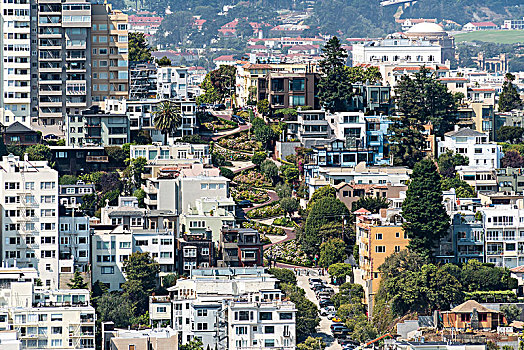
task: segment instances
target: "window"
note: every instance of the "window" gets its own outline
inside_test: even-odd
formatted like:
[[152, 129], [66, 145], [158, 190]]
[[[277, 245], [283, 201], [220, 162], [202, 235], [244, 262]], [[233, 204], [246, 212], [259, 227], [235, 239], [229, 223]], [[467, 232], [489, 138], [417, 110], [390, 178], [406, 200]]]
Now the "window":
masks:
[[239, 335], [243, 335], [247, 334], [247, 327], [245, 326], [238, 326], [240, 327], [236, 327], [236, 334]]
[[383, 237], [382, 233], [378, 233], [375, 235], [375, 239], [378, 240], [382, 240], [383, 238]]
[[131, 242], [120, 242], [119, 244], [119, 248], [122, 249], [130, 249], [131, 247]]
[[51, 321], [62, 321], [62, 314], [51, 314]]
[[40, 187], [41, 187], [42, 190], [50, 190], [55, 188], [55, 183], [53, 182], [42, 182]]
[[102, 266], [101, 269], [101, 274], [114, 274], [114, 267], [112, 266]]
[[386, 251], [386, 250], [385, 246], [376, 246], [375, 248], [375, 252], [378, 253], [385, 253]]
[[62, 327], [51, 327], [51, 333], [54, 334], [62, 334]]
[[293, 314], [292, 313], [284, 312], [282, 313], [280, 313], [279, 316], [280, 320], [291, 320], [293, 318]]
[[202, 317], [203, 317], [208, 315], [208, 310], [206, 309], [198, 309], [197, 312], [197, 316]]
[[265, 326], [264, 329], [264, 333], [269, 334], [274, 334], [275, 332], [274, 326]]
[[400, 246], [395, 246], [395, 252], [397, 252], [395, 253], [400, 252], [401, 248]]
[[209, 329], [208, 328], [208, 324], [206, 323], [197, 323], [197, 330], [201, 331]]
[[260, 318], [260, 320], [272, 320], [272, 313], [270, 312], [260, 312], [259, 316]]
[[274, 347], [275, 345], [275, 340], [273, 339], [265, 339], [264, 342], [264, 347]]

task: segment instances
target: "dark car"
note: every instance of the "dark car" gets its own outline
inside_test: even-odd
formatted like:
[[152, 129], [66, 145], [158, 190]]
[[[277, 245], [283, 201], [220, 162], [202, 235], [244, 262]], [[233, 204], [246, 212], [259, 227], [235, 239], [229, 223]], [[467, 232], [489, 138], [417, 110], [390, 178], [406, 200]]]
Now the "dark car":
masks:
[[207, 104], [200, 104], [198, 107], [199, 109], [204, 110], [209, 107], [208, 106]]
[[253, 207], [253, 203], [249, 200], [242, 200], [237, 203], [237, 205], [241, 208], [246, 208]]
[[335, 304], [329, 299], [324, 299], [319, 301], [319, 306], [322, 308], [327, 306], [331, 306]]
[[227, 107], [223, 104], [215, 104], [213, 107], [214, 110], [216, 111], [225, 110], [226, 108]]
[[346, 332], [346, 333], [350, 331], [349, 330], [344, 324], [340, 323], [332, 323], [330, 327], [332, 332], [335, 333], [335, 332], [339, 333]]
[[236, 120], [238, 123], [238, 124], [242, 125], [246, 125], [247, 124], [245, 120], [241, 117], [239, 116], [235, 116], [237, 117]]

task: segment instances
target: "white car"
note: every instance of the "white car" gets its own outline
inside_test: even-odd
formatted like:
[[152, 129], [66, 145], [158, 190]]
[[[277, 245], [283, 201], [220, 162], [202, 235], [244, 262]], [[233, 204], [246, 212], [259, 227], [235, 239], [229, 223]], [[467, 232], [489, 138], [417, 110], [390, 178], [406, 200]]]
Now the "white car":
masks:
[[321, 309], [320, 311], [320, 315], [323, 316], [328, 316], [328, 315], [336, 312], [336, 310], [334, 306], [328, 306], [326, 307]]

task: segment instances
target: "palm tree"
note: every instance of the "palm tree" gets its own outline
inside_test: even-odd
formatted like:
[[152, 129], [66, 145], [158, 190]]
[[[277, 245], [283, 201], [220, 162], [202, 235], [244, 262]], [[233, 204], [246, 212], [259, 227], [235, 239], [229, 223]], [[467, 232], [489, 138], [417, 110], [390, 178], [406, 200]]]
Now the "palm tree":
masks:
[[182, 123], [182, 117], [180, 112], [180, 108], [170, 101], [164, 101], [159, 105], [159, 109], [154, 113], [154, 122], [155, 128], [159, 129], [164, 135], [164, 144], [168, 145], [167, 144], [168, 135], [178, 129]]

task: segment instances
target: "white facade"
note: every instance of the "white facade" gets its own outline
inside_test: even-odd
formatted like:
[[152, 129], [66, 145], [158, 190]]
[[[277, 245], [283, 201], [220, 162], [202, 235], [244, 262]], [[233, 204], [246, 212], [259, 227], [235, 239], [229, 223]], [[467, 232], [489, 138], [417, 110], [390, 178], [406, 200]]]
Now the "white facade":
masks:
[[[29, 348], [38, 350], [51, 348], [59, 350], [74, 349], [95, 349], [95, 310], [90, 304], [89, 291], [84, 289], [66, 290], [46, 290], [34, 285], [34, 279], [30, 277], [31, 273], [14, 268], [0, 271], [0, 278], [4, 282], [0, 291], [0, 329], [10, 329], [16, 331], [21, 343], [21, 348]], [[4, 349], [3, 342], [0, 348]]]
[[[66, 216], [59, 217], [59, 249], [61, 262], [70, 260], [74, 267], [82, 272], [87, 272], [90, 261], [90, 246], [89, 242], [90, 238], [90, 234], [89, 217], [76, 213], [76, 215]], [[70, 271], [66, 269], [60, 268], [60, 274], [74, 273], [74, 270]]]
[[438, 142], [438, 156], [450, 150], [457, 154], [460, 154], [469, 158], [469, 166], [479, 166], [495, 168], [499, 168], [502, 155], [501, 146], [493, 142], [488, 142], [489, 138], [487, 134], [466, 128], [446, 133], [443, 140]]
[[353, 65], [360, 64], [392, 63], [401, 64], [411, 63], [420, 65], [425, 64], [429, 64], [442, 63], [442, 46], [435, 45], [428, 41], [402, 38], [392, 38], [379, 41], [369, 42], [362, 44], [355, 44], [352, 51]]
[[130, 154], [131, 159], [142, 157], [147, 160], [149, 165], [174, 165], [180, 163], [184, 164], [191, 163], [211, 164], [211, 159], [209, 151], [209, 145], [202, 144], [176, 143], [172, 145], [163, 145], [159, 144], [147, 145], [131, 145]]
[[366, 129], [366, 120], [363, 112], [338, 112], [334, 114], [326, 116], [331, 124], [334, 131], [335, 138], [339, 140], [347, 140], [351, 143], [355, 142], [355, 144], [350, 147], [362, 147], [365, 145]]
[[184, 99], [188, 98], [188, 67], [174, 67], [169, 66], [165, 67], [157, 67], [157, 97], [163, 99]]
[[44, 286], [50, 288], [58, 288], [59, 256], [58, 246], [59, 242], [58, 228], [58, 172], [49, 167], [45, 161], [30, 162], [21, 160], [17, 157], [11, 155], [2, 158], [0, 166], [3, 170], [0, 174], [0, 199], [2, 227], [2, 240], [1, 244], [3, 261], [7, 266], [32, 267], [37, 269]]
[[0, 122], [5, 126], [9, 125], [16, 121], [20, 122], [29, 127], [30, 121], [29, 115], [30, 111], [30, 53], [30, 1], [26, 0], [15, 0], [11, 2], [4, 1], [0, 5], [1, 27], [0, 44], [0, 48], [2, 67], [0, 70], [1, 77], [0, 106]]
[[294, 304], [288, 301], [284, 301], [280, 290], [276, 288], [278, 280], [264, 272], [263, 268], [215, 268], [192, 270], [191, 279], [179, 279], [176, 285], [168, 290], [173, 297], [150, 297], [150, 309], [151, 321], [166, 321], [169, 315], [174, 329], [180, 333], [183, 345], [194, 338], [202, 340], [204, 348], [231, 349], [279, 349], [290, 350], [296, 348], [296, 309]]

